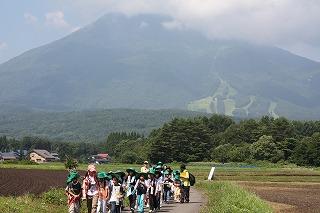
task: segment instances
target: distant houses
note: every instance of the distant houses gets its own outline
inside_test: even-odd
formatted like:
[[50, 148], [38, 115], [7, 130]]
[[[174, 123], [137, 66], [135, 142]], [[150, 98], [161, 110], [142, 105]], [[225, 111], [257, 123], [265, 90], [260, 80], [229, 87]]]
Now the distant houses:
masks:
[[17, 152], [13, 152], [13, 151], [11, 152], [0, 152], [0, 161], [7, 161], [18, 160], [19, 158], [19, 154]]
[[57, 153], [51, 153], [46, 150], [37, 149], [33, 149], [29, 154], [30, 161], [35, 161], [33, 162], [40, 163], [51, 162], [58, 161], [60, 160]]
[[105, 153], [101, 153], [99, 154], [90, 156], [89, 158], [89, 162], [92, 163], [100, 164], [109, 163], [111, 160], [111, 156], [110, 158], [109, 154]]

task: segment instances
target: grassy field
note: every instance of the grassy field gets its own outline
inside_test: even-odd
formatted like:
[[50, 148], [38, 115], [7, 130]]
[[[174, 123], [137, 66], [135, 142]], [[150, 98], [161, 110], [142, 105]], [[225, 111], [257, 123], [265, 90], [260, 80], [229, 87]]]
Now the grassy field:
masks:
[[[273, 202], [273, 193], [276, 193], [278, 189], [283, 191], [291, 187], [295, 190], [297, 190], [311, 184], [320, 184], [320, 172], [319, 168], [306, 168], [293, 165], [281, 165], [266, 163], [257, 163], [252, 165], [241, 163], [220, 164], [212, 163], [191, 163], [187, 165], [188, 170], [196, 176], [197, 180], [197, 187], [205, 192], [208, 197], [208, 205], [202, 212], [272, 212], [270, 206], [256, 196], [254, 193], [267, 200], [269, 204]], [[53, 204], [44, 201], [43, 197], [35, 197], [31, 195], [27, 195], [23, 198], [8, 198], [0, 197], [0, 212], [19, 212], [19, 209], [29, 206], [33, 206], [42, 210], [42, 206], [47, 204], [48, 211], [43, 209], [43, 212], [54, 212], [66, 208], [66, 204], [61, 205]], [[63, 163], [46, 163], [48, 164], [30, 165], [6, 164], [0, 164], [0, 168], [34, 169], [57, 170], [65, 170]], [[120, 170], [124, 171], [130, 167], [140, 170], [141, 165], [124, 164], [110, 163], [111, 164], [97, 165], [97, 171], [113, 171]], [[212, 166], [216, 166], [215, 176], [214, 181], [210, 182], [206, 181], [209, 172]], [[78, 170], [86, 170], [87, 164], [80, 164]], [[180, 164], [169, 164], [174, 169], [178, 169]], [[292, 196], [291, 192], [286, 192], [286, 196]], [[261, 188], [267, 186], [270, 185], [269, 189]], [[306, 189], [303, 193], [310, 192]], [[266, 191], [271, 193], [265, 195]], [[248, 188], [248, 185], [255, 187]], [[318, 191], [313, 192], [318, 194]]]
[[[32, 213], [36, 212], [49, 213], [59, 213], [68, 211], [66, 197], [63, 189], [52, 189], [45, 193], [40, 196], [35, 196], [31, 194], [15, 197], [0, 197], [0, 212], [5, 213]], [[81, 207], [81, 213], [86, 213], [87, 211], [86, 207], [83, 202], [83, 204]]]

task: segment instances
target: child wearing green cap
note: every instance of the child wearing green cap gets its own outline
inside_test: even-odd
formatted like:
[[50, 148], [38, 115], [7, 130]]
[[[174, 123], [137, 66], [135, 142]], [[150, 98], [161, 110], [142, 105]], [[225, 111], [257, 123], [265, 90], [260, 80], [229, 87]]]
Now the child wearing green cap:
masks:
[[157, 195], [158, 183], [155, 177], [156, 173], [157, 172], [153, 169], [150, 169], [148, 173], [149, 177], [148, 175], [149, 180], [147, 182], [148, 189], [147, 190], [148, 197], [149, 203], [149, 208], [150, 208], [149, 212], [153, 212], [157, 210], [158, 208]]
[[98, 200], [97, 213], [101, 213], [99, 212], [105, 213], [107, 212], [106, 205], [107, 201], [109, 198], [109, 182], [107, 179], [107, 174], [104, 172], [99, 172], [97, 178], [98, 176], [99, 185], [99, 189], [98, 196], [99, 196]]
[[163, 194], [164, 201], [167, 205], [170, 199], [170, 194], [172, 186], [173, 181], [172, 180], [170, 176], [169, 170], [168, 172], [167, 169], [164, 173], [165, 176], [163, 182], [164, 196]]
[[174, 177], [174, 183], [173, 181], [174, 189], [174, 198], [175, 202], [178, 202], [176, 203], [180, 202], [181, 198], [181, 192], [182, 182], [181, 182], [179, 174], [175, 174]]
[[112, 183], [109, 190], [110, 190], [110, 199], [111, 209], [111, 213], [119, 213], [121, 212], [120, 199], [124, 198], [123, 197], [124, 192], [123, 188], [119, 182], [120, 178], [118, 175], [114, 174], [112, 174]]
[[139, 178], [136, 183], [134, 191], [135, 190], [137, 194], [137, 195], [138, 212], [142, 213], [144, 212], [144, 208], [145, 196], [147, 192], [147, 186], [145, 178], [146, 180], [147, 178], [147, 173], [138, 173], [137, 177]]
[[70, 173], [67, 178], [67, 186], [65, 190], [68, 198], [68, 212], [71, 213], [80, 213], [80, 201], [82, 190], [81, 185], [78, 179], [79, 179], [80, 175], [76, 172], [74, 172], [74, 171]]
[[130, 205], [130, 211], [133, 213], [135, 209], [136, 201], [136, 195], [133, 191], [136, 184], [136, 176], [135, 176], [137, 172], [132, 168], [130, 168], [126, 170], [128, 174], [126, 181], [127, 185], [126, 186], [127, 191], [127, 195], [129, 199]]

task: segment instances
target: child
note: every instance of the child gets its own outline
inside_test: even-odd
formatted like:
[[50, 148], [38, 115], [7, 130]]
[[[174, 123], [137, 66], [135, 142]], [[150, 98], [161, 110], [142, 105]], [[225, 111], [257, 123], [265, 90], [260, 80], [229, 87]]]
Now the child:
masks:
[[179, 175], [175, 175], [174, 178], [174, 198], [175, 202], [179, 203], [181, 199], [181, 189], [182, 185]]
[[111, 213], [119, 213], [121, 212], [120, 199], [122, 199], [124, 196], [124, 192], [123, 188], [119, 182], [120, 178], [119, 176], [113, 173], [112, 176], [112, 185], [111, 185], [109, 190], [110, 192], [110, 199], [111, 209]]
[[65, 190], [68, 198], [68, 209], [69, 213], [80, 213], [80, 202], [81, 194], [82, 190], [80, 182], [78, 180], [80, 176], [77, 172], [73, 171], [69, 173], [67, 180], [67, 186]]
[[150, 208], [149, 212], [151, 212], [156, 211], [158, 207], [157, 198], [157, 192], [158, 184], [156, 179], [155, 176], [156, 173], [154, 169], [150, 169], [148, 173], [149, 174], [149, 178], [147, 186], [148, 186], [147, 193], [148, 193], [149, 201], [149, 208]]
[[136, 178], [135, 176], [137, 172], [132, 168], [130, 168], [126, 170], [128, 174], [126, 182], [127, 184], [126, 188], [127, 190], [127, 195], [129, 199], [130, 205], [130, 211], [133, 213], [135, 209], [136, 201], [136, 194], [134, 193], [132, 193], [136, 184]]
[[[124, 190], [126, 186], [126, 183], [127, 175], [123, 172], [119, 170], [118, 170], [114, 172], [110, 171], [110, 175], [111, 174], [113, 173], [119, 177], [119, 183], [123, 188]], [[124, 202], [124, 198], [125, 197], [119, 199], [119, 201], [121, 210], [124, 210], [125, 207]], [[111, 183], [112, 185], [112, 182]]]
[[164, 201], [167, 205], [170, 199], [170, 195], [172, 183], [173, 182], [171, 178], [170, 177], [169, 171], [165, 170], [164, 173], [165, 177], [164, 178], [163, 184], [164, 188]]
[[157, 186], [157, 190], [156, 188], [157, 192], [156, 196], [157, 204], [157, 210], [160, 210], [162, 203], [163, 186], [163, 179], [162, 175], [161, 170], [157, 170], [159, 171], [156, 171], [155, 180], [156, 178]]
[[139, 213], [143, 213], [144, 211], [144, 205], [145, 197], [147, 190], [147, 185], [145, 179], [147, 179], [147, 173], [139, 173], [138, 175], [139, 179], [138, 179], [134, 189], [135, 190], [137, 194], [138, 210]]
[[99, 195], [98, 202], [97, 213], [98, 213], [101, 211], [102, 213], [106, 213], [106, 205], [107, 201], [109, 198], [109, 181], [105, 180], [107, 179], [107, 174], [104, 172], [99, 172], [98, 175], [99, 184], [99, 188], [98, 197]]
[[88, 167], [87, 172], [83, 181], [83, 190], [82, 194], [83, 200], [87, 200], [87, 207], [88, 213], [92, 213], [97, 211], [98, 198], [98, 194], [99, 184], [98, 180], [95, 166], [93, 164], [89, 164]]

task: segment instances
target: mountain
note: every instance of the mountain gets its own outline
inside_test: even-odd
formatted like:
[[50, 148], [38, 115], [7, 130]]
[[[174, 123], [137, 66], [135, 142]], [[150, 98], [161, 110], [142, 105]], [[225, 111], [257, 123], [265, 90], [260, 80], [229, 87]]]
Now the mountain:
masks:
[[146, 136], [154, 129], [160, 128], [165, 122], [169, 122], [174, 118], [184, 118], [202, 116], [206, 116], [209, 114], [179, 110], [151, 110], [121, 109], [93, 110], [67, 112], [50, 112], [25, 109], [20, 108], [16, 109], [1, 108], [0, 113], [0, 136], [6, 135], [10, 137], [21, 138], [27, 136], [34, 136], [54, 140], [65, 141], [88, 142], [104, 140], [110, 132], [129, 132], [133, 131], [138, 132]]
[[48, 110], [74, 110], [112, 108], [162, 109], [175, 108], [245, 117], [255, 117], [267, 114], [274, 116], [284, 116], [303, 119], [320, 117], [320, 63], [295, 55], [279, 48], [247, 43], [238, 41], [210, 40], [201, 34], [191, 30], [170, 28], [172, 19], [168, 17], [153, 15], [140, 15], [128, 17], [120, 14], [108, 14], [91, 24], [57, 41], [31, 50], [0, 65], [0, 105], [18, 106]]

